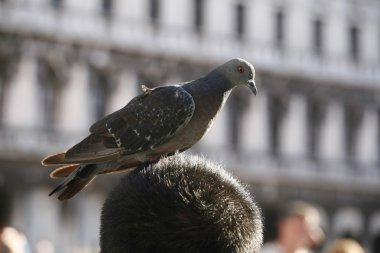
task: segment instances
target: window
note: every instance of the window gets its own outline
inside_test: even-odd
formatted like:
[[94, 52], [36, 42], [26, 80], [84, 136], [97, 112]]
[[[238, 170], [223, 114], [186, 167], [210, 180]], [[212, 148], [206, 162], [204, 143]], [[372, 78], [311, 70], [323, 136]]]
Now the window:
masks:
[[113, 0], [102, 0], [102, 13], [105, 18], [110, 18], [112, 14], [113, 4]]
[[62, 6], [62, 0], [51, 0], [51, 6], [55, 9], [57, 10], [61, 8]]
[[285, 100], [284, 102], [280, 95], [270, 95], [268, 98], [268, 103], [269, 103], [268, 107], [269, 111], [270, 139], [270, 149], [272, 154], [276, 156], [279, 155], [280, 139], [281, 138], [280, 133], [282, 121], [282, 118], [285, 112]]
[[150, 5], [149, 14], [151, 21], [153, 24], [157, 24], [158, 20], [159, 20], [160, 6], [159, 0], [150, 0]]
[[106, 73], [103, 71], [98, 70], [94, 68], [91, 68], [90, 73], [90, 81], [91, 87], [90, 89], [92, 94], [91, 100], [91, 104], [92, 102], [91, 108], [93, 108], [93, 118], [96, 120], [100, 119], [106, 115], [107, 106], [110, 93], [110, 87], [111, 87], [109, 79]]
[[240, 144], [241, 140], [241, 134], [242, 120], [247, 108], [248, 108], [251, 100], [251, 94], [239, 89], [232, 93], [229, 99], [230, 101], [227, 107], [229, 115], [228, 120], [228, 131], [229, 143], [232, 150], [239, 153]]
[[275, 15], [275, 39], [276, 45], [278, 48], [282, 48], [284, 43], [284, 15], [283, 10], [278, 10]]
[[313, 23], [313, 50], [316, 55], [322, 55], [323, 41], [323, 24], [321, 20], [320, 19], [316, 19]]
[[204, 4], [203, 0], [194, 0], [194, 21], [195, 29], [197, 32], [201, 32], [202, 28], [204, 24], [202, 23], [204, 22], [203, 18], [203, 11]]
[[[377, 113], [377, 140], [378, 160], [377, 162], [380, 164], [380, 108]], [[378, 242], [380, 243], [380, 241]], [[379, 245], [380, 248], [380, 244]], [[379, 235], [380, 237], [380, 234]]]
[[5, 96], [5, 85], [4, 81], [2, 77], [0, 77], [0, 126], [1, 126], [3, 122], [2, 123], [3, 119], [3, 113], [5, 112], [3, 112]]
[[321, 102], [314, 99], [310, 99], [309, 98], [307, 107], [308, 133], [308, 138], [307, 143], [308, 147], [308, 153], [310, 158], [315, 160], [319, 151], [318, 149], [319, 145], [320, 133], [320, 129], [324, 114], [324, 111], [323, 106]]
[[59, 76], [58, 70], [47, 60], [39, 59], [37, 67], [38, 67], [38, 82], [40, 86], [39, 93], [41, 97], [40, 102], [41, 100], [42, 112], [43, 117], [42, 121], [45, 127], [51, 128], [55, 124], [57, 116], [57, 109], [59, 104], [60, 94], [62, 83]]
[[347, 159], [351, 162], [354, 162], [355, 160], [357, 149], [356, 150], [357, 143], [358, 131], [361, 123], [362, 117], [362, 109], [357, 105], [350, 104], [345, 106], [345, 139], [346, 155]]
[[243, 4], [237, 4], [236, 7], [235, 11], [236, 15], [236, 33], [238, 37], [238, 38], [242, 38], [243, 34], [244, 36], [245, 28], [245, 10]]
[[[13, 48], [8, 48], [8, 50], [6, 51], [0, 52], [0, 128], [3, 122], [4, 109], [7, 98], [8, 92], [10, 86], [10, 82], [16, 73], [17, 71], [17, 66], [19, 63], [19, 53], [16, 48], [18, 43], [16, 43]], [[8, 39], [6, 38], [1, 38], [6, 40]], [[7, 41], [10, 42], [12, 41]]]
[[3, 115], [4, 111], [3, 111], [6, 95], [6, 87], [7, 65], [9, 64], [7, 58], [5, 57], [0, 57], [0, 126], [2, 125]]
[[353, 61], [359, 61], [359, 42], [360, 44], [359, 40], [360, 32], [357, 26], [351, 26], [349, 29], [349, 44], [350, 56]]

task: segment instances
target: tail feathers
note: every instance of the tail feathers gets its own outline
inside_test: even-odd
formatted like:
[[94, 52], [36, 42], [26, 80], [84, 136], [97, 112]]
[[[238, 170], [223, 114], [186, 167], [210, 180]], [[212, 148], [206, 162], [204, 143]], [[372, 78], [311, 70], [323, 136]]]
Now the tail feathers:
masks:
[[46, 166], [50, 165], [65, 164], [65, 152], [61, 152], [63, 153], [60, 153], [48, 156], [44, 158], [41, 162], [42, 165]]
[[72, 164], [72, 165], [63, 166], [56, 169], [50, 173], [50, 178], [56, 179], [68, 177], [71, 173], [77, 169], [80, 165], [76, 164]]
[[48, 195], [50, 196], [55, 193], [59, 191], [63, 191], [59, 194], [58, 199], [61, 200], [61, 201], [70, 199], [73, 197], [91, 182], [95, 177], [94, 175], [93, 177], [85, 179], [77, 179], [69, 182], [69, 184], [62, 184], [59, 186]]
[[92, 181], [95, 178], [96, 174], [95, 170], [96, 166], [97, 165], [83, 165], [79, 167], [78, 167], [76, 171], [72, 172], [70, 176], [64, 180], [61, 184], [52, 191], [49, 195], [50, 196], [56, 193], [61, 192], [58, 197], [59, 200], [67, 200], [73, 197]]
[[51, 155], [44, 158], [40, 163], [44, 166], [72, 164], [76, 163], [77, 165], [78, 163], [85, 164], [91, 164], [103, 162], [110, 161], [119, 157], [120, 153], [116, 152], [105, 155], [93, 154], [88, 156], [68, 158], [66, 152], [62, 152], [57, 154]]

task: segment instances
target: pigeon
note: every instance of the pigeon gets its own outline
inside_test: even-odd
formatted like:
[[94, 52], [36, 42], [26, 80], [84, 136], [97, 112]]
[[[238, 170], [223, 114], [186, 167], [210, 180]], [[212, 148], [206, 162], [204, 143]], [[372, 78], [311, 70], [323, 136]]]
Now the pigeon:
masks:
[[254, 67], [248, 61], [238, 58], [226, 62], [199, 79], [173, 85], [159, 86], [155, 88], [142, 87], [142, 93], [131, 100], [125, 107], [106, 116], [92, 125], [89, 130], [90, 135], [66, 151], [46, 157], [42, 161], [42, 165], [47, 166], [62, 165], [50, 173], [50, 177], [56, 179], [65, 178], [62, 183], [51, 192], [49, 196], [59, 192], [58, 200], [65, 200], [70, 199], [85, 187], [99, 174], [108, 174], [131, 171], [147, 164], [157, 162], [160, 158], [182, 152], [190, 148], [206, 134], [229, 96], [233, 88], [239, 85], [247, 85], [256, 96], [257, 90], [254, 80], [255, 74]]

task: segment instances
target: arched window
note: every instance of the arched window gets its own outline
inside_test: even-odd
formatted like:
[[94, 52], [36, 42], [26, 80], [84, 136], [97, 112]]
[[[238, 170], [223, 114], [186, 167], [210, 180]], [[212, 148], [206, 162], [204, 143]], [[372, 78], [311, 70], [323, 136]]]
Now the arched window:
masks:
[[270, 149], [272, 154], [276, 156], [279, 155], [280, 142], [281, 136], [280, 136], [283, 117], [285, 112], [286, 112], [286, 106], [284, 98], [281, 97], [281, 95], [273, 94], [268, 97], [269, 120], [270, 132], [270, 137], [269, 135], [270, 141]]
[[58, 117], [57, 112], [58, 107], [60, 100], [60, 95], [63, 84], [62, 75], [61, 71], [58, 67], [53, 65], [50, 61], [40, 58], [37, 62], [37, 76], [39, 87], [39, 92], [41, 104], [42, 124], [45, 127], [49, 128], [53, 128], [56, 121]]
[[106, 18], [108, 19], [112, 17], [113, 7], [113, 0], [101, 0], [101, 7], [102, 15]]
[[278, 9], [275, 13], [274, 20], [275, 18], [274, 27], [274, 33], [275, 45], [280, 49], [282, 49], [284, 45], [285, 37], [285, 17], [284, 10], [282, 9]]
[[111, 81], [109, 76], [105, 70], [100, 70], [90, 66], [90, 90], [91, 96], [90, 98], [93, 117], [96, 121], [100, 119], [106, 115], [109, 101], [109, 97], [111, 93]]
[[6, 58], [7, 57], [4, 57], [0, 56], [0, 127], [3, 123], [3, 121], [4, 107], [7, 89], [7, 68], [8, 62]]
[[307, 142], [308, 148], [308, 153], [310, 158], [313, 159], [317, 159], [317, 154], [319, 153], [318, 146], [319, 148], [320, 133], [321, 125], [325, 112], [321, 101], [316, 100], [312, 98], [308, 100], [307, 108], [308, 132], [307, 136], [308, 138]]
[[353, 104], [347, 104], [345, 108], [345, 139], [346, 155], [347, 159], [351, 162], [355, 162], [355, 160], [357, 153], [358, 132], [363, 116], [363, 112], [362, 107], [361, 109], [359, 105]]
[[354, 239], [360, 241], [362, 233], [364, 229], [364, 217], [360, 209], [353, 207], [342, 207], [336, 211], [333, 217], [333, 231], [337, 236], [342, 237]]
[[349, 47], [349, 53], [350, 57], [353, 61], [358, 62], [360, 59], [360, 32], [359, 28], [355, 25], [353, 25], [349, 27], [348, 34], [349, 39], [348, 43]]
[[321, 56], [323, 53], [323, 35], [324, 35], [323, 31], [324, 25], [321, 19], [318, 18], [313, 21], [313, 29], [312, 27], [313, 35], [312, 33], [313, 39], [312, 37], [313, 45], [313, 52], [317, 55]]
[[153, 25], [157, 25], [159, 21], [160, 17], [160, 4], [161, 4], [160, 0], [150, 0], [149, 3], [149, 14], [150, 20]]
[[194, 23], [195, 31], [199, 33], [201, 32], [204, 25], [204, 0], [194, 0]]
[[246, 10], [244, 5], [242, 3], [238, 3], [235, 7], [235, 32], [238, 38], [241, 39], [244, 35], [246, 31], [245, 26], [245, 21], [246, 23], [245, 16]]
[[249, 106], [250, 101], [252, 94], [248, 93], [244, 90], [240, 89], [236, 89], [231, 95], [229, 99], [228, 108], [229, 114], [228, 119], [229, 127], [228, 129], [230, 146], [231, 146], [233, 151], [238, 152], [239, 150], [239, 146], [241, 141], [240, 137], [242, 125], [243, 116], [246, 110]]

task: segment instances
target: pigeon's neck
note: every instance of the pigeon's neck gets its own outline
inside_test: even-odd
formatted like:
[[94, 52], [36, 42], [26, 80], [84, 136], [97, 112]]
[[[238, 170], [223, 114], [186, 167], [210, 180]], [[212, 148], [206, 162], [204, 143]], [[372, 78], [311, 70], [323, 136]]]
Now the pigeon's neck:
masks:
[[212, 76], [213, 72], [206, 76], [186, 84], [184, 88], [190, 92], [195, 91], [199, 94], [203, 94], [207, 96], [212, 95], [210, 96], [217, 97], [225, 97], [227, 98], [230, 93], [232, 89], [231, 84], [226, 78], [224, 78], [220, 75], [213, 75]]
[[225, 80], [214, 78], [210, 78], [210, 76], [207, 76], [200, 79], [190, 82], [183, 86], [184, 89], [191, 94], [194, 100], [195, 104], [195, 110], [194, 114], [197, 115], [195, 118], [202, 119], [197, 122], [204, 122], [207, 124], [201, 127], [205, 132], [210, 127], [215, 117], [222, 108], [230, 94], [232, 89], [228, 85]]
[[231, 82], [225, 75], [220, 73], [219, 69], [215, 69], [205, 77], [203, 78], [207, 81], [204, 82], [204, 86], [209, 89], [220, 93], [231, 92], [231, 91], [234, 86]]
[[187, 92], [188, 91], [195, 99], [200, 101], [196, 101], [200, 103], [204, 103], [209, 106], [206, 107], [212, 107], [217, 110], [223, 105], [230, 94], [232, 89], [228, 81], [220, 77], [213, 78], [209, 75], [207, 76], [188, 83], [183, 86]]
[[228, 89], [220, 85], [221, 84], [219, 80], [211, 79], [207, 76], [199, 79], [182, 84], [182, 88], [186, 90], [193, 98], [195, 105], [194, 113], [191, 119], [184, 129], [181, 132], [180, 136], [175, 138], [174, 145], [179, 145], [183, 147], [189, 147], [201, 139], [207, 132], [213, 123], [218, 113], [222, 108], [232, 89]]

